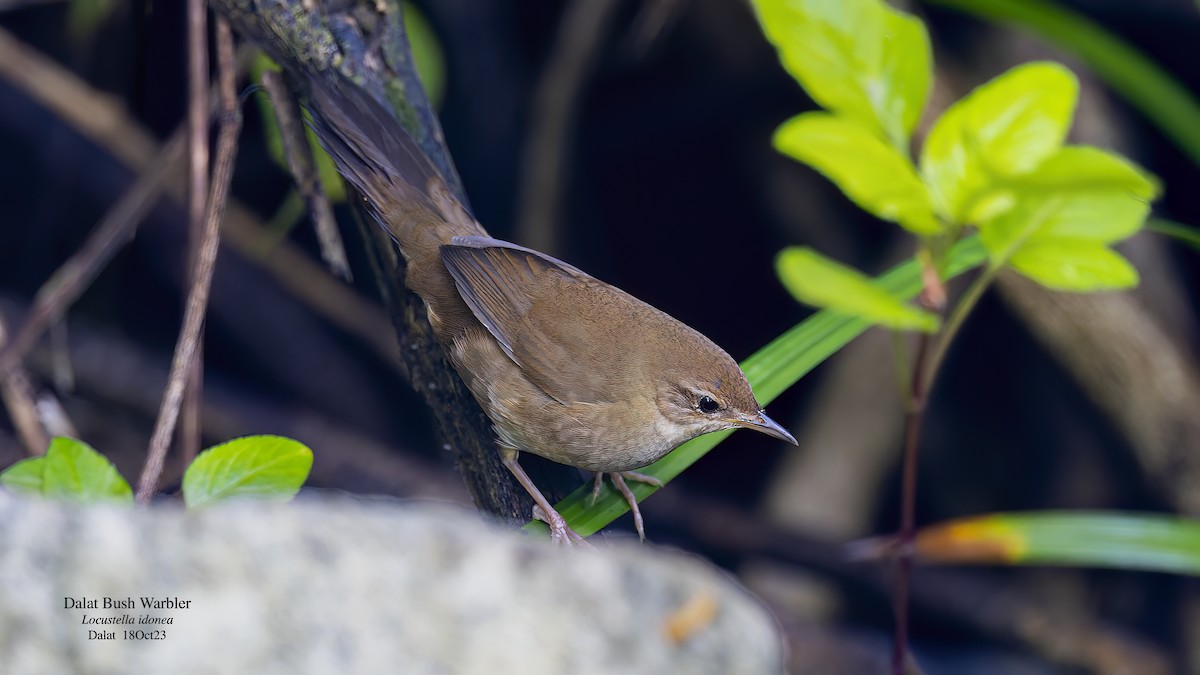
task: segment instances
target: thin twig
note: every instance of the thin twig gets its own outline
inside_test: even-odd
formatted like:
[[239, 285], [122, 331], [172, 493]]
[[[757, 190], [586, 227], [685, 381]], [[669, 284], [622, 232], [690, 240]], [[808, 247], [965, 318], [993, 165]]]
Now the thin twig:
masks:
[[[189, 153], [187, 206], [188, 222], [188, 270], [195, 270], [204, 231], [206, 206], [209, 190], [208, 102], [209, 72], [207, 13], [207, 0], [187, 0], [187, 31], [188, 109], [187, 118]], [[199, 402], [203, 395], [203, 338], [187, 365], [186, 383], [182, 404], [179, 443], [181, 452], [187, 462], [198, 453], [200, 444]]]
[[194, 269], [205, 225], [206, 203], [209, 191], [208, 182], [209, 173], [208, 102], [209, 72], [207, 38], [207, 0], [187, 0], [187, 42], [188, 108], [187, 113], [188, 145], [188, 191], [187, 196], [189, 268]]
[[74, 390], [74, 377], [72, 365], [66, 350], [68, 339], [68, 315], [63, 315], [59, 320], [52, 324], [49, 331], [49, 335], [52, 353], [55, 355], [52, 376], [52, 380], [56, 389], [65, 392]]
[[558, 243], [556, 232], [560, 220], [564, 189], [569, 181], [569, 154], [579, 94], [588, 80], [587, 74], [597, 59], [621, 0], [579, 0], [568, 4], [561, 22], [547, 69], [540, 79], [535, 94], [530, 127], [530, 138], [523, 154], [523, 179], [520, 189], [518, 207], [518, 241], [537, 250], [554, 253]]
[[[29, 456], [34, 456], [45, 453], [49, 441], [49, 437], [42, 425], [38, 414], [33, 387], [23, 368], [17, 366], [4, 374], [0, 374], [0, 395], [19, 438]], [[0, 317], [0, 346], [6, 342], [6, 328], [2, 317]]]
[[202, 427], [200, 417], [202, 413], [201, 404], [203, 396], [203, 343], [202, 336], [188, 367], [183, 397], [181, 403], [180, 420], [177, 440], [184, 465], [188, 465], [200, 453]]
[[61, 317], [69, 305], [77, 299], [121, 247], [131, 239], [136, 228], [154, 206], [165, 184], [169, 167], [181, 159], [184, 151], [184, 135], [177, 132], [124, 196], [110, 209], [93, 231], [81, 249], [61, 266], [39, 290], [32, 309], [9, 343], [0, 348], [0, 377], [16, 366], [49, 326]]
[[262, 73], [261, 81], [270, 98], [277, 120], [285, 156], [291, 173], [298, 189], [304, 198], [313, 221], [323, 259], [337, 275], [348, 281], [352, 279], [348, 260], [332, 209], [316, 168], [313, 152], [306, 135], [299, 107], [295, 99], [288, 90], [281, 75], [277, 71], [267, 70]]
[[199, 346], [220, 240], [219, 224], [223, 214], [237, 149], [237, 137], [241, 127], [236, 90], [236, 70], [232, 33], [227, 21], [220, 17], [216, 22], [218, 93], [221, 109], [216, 159], [204, 230], [188, 295], [183, 324], [173, 360], [170, 374], [150, 444], [147, 460], [139, 479], [137, 501], [144, 504], [154, 495], [162, 471], [169, 442], [177, 420], [189, 365]]

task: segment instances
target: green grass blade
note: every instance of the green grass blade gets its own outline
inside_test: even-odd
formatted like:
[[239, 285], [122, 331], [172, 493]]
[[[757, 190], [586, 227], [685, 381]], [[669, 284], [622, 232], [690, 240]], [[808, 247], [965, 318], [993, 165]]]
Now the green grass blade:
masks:
[[1168, 515], [1109, 512], [1046, 512], [993, 514], [956, 520], [922, 529], [918, 534], [915, 550], [918, 559], [928, 562], [986, 564], [1080, 566], [1130, 569], [1200, 575], [1200, 521]]
[[[745, 360], [741, 365], [760, 402], [765, 406], [810, 371], [870, 327], [866, 321], [822, 310], [786, 332]], [[628, 511], [627, 502], [614, 490], [606, 487], [594, 505], [590, 505], [590, 485], [585, 485], [561, 501], [556, 508], [574, 530], [585, 537], [594, 533]], [[664, 458], [639, 471], [667, 483], [725, 439], [733, 431], [724, 431], [703, 436], [682, 445]], [[895, 295], [907, 298], [915, 297], [921, 288], [920, 269], [916, 261], [911, 260], [894, 268], [879, 278], [880, 285]], [[957, 244], [950, 253], [947, 274], [952, 277], [981, 264], [986, 258], [986, 252], [974, 235]], [[643, 483], [629, 483], [639, 502], [659, 489]], [[534, 521], [526, 526], [528, 530], [546, 532], [544, 523]]]
[[1043, 0], [925, 0], [928, 4], [949, 7], [994, 21], [1014, 24], [1031, 29], [1050, 42], [1080, 58], [1115, 91], [1140, 110], [1198, 164], [1200, 164], [1200, 102], [1182, 85], [1162, 68], [1135, 48], [1085, 17]]

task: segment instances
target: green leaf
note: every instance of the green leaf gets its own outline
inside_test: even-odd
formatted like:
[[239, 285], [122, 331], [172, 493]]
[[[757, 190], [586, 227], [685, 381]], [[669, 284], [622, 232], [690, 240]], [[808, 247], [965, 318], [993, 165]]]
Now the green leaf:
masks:
[[446, 75], [445, 60], [441, 46], [430, 22], [417, 6], [408, 1], [402, 4], [402, 14], [413, 58], [413, 62], [418, 78], [425, 89], [433, 108], [439, 108], [443, 99], [446, 85]]
[[1172, 516], [1110, 512], [1046, 512], [997, 514], [960, 519], [922, 529], [916, 537], [915, 555], [926, 562], [964, 564], [1064, 565], [1119, 568], [1200, 575], [1200, 521]]
[[1010, 236], [1003, 232], [989, 232], [994, 228], [1004, 229], [999, 223], [1011, 225], [1012, 219], [1004, 219], [1005, 211], [1020, 200], [1027, 200], [1025, 211], [1030, 211], [1051, 200], [1066, 199], [1063, 208], [1068, 210], [1057, 218], [1053, 227], [1041, 232], [1044, 236], [1074, 237], [1110, 242], [1128, 237], [1139, 229], [1144, 219], [1147, 204], [1158, 196], [1159, 191], [1158, 180], [1119, 155], [1091, 146], [1067, 146], [1045, 161], [1032, 173], [1005, 181], [993, 190], [987, 199], [1007, 204], [1004, 209], [996, 209], [999, 215], [980, 223], [986, 245], [993, 249], [996, 238]]
[[949, 108], [933, 126], [922, 150], [920, 166], [938, 212], [951, 221], [964, 224], [977, 223], [993, 215], [1004, 206], [986, 198], [989, 190], [1006, 179], [1031, 172], [1060, 149], [1072, 121], [1078, 90], [1076, 77], [1062, 65], [1045, 62], [1036, 62], [1016, 67], [981, 86]]
[[1042, 239], [1026, 245], [1014, 254], [1009, 262], [1016, 271], [1048, 288], [1065, 291], [1084, 292], [1129, 288], [1138, 285], [1139, 274], [1129, 261], [1103, 244], [1075, 239]]
[[115, 0], [69, 0], [66, 20], [67, 24], [67, 31], [72, 44], [93, 40], [101, 29], [109, 22], [119, 5]]
[[777, 150], [813, 167], [834, 182], [848, 197], [865, 210], [883, 219], [899, 223], [908, 230], [920, 235], [936, 234], [941, 228], [933, 213], [928, 192], [908, 159], [857, 123], [825, 113], [816, 112], [799, 115], [784, 123], [775, 134], [773, 142]]
[[183, 476], [182, 490], [187, 508], [196, 508], [216, 501], [240, 497], [252, 497], [285, 501], [293, 497], [306, 479], [312, 466], [313, 456], [310, 449], [297, 441], [280, 436], [260, 435], [240, 438], [212, 447], [198, 455]]
[[1007, 187], [1016, 189], [1022, 192], [1047, 191], [1087, 191], [1099, 194], [1115, 193], [1137, 201], [1149, 202], [1157, 198], [1161, 189], [1156, 178], [1120, 155], [1100, 148], [1080, 145], [1064, 147], [1044, 161], [1031, 173], [1014, 178]]
[[935, 332], [941, 322], [936, 315], [908, 305], [898, 298], [880, 287], [856, 270], [825, 257], [810, 248], [793, 247], [783, 251], [777, 258], [777, 273], [789, 292], [802, 303], [862, 318], [874, 323], [897, 329]]
[[1003, 189], [1016, 204], [980, 226], [982, 242], [988, 248], [993, 267], [1010, 264], [1019, 272], [1050, 288], [1078, 291], [1124, 288], [1136, 285], [1139, 277], [1128, 261], [1104, 246], [1134, 234], [1142, 226], [1149, 211], [1149, 201], [1159, 193], [1156, 180], [1119, 156], [1092, 147], [1066, 147], [1031, 173], [1007, 184]]
[[[779, 336], [740, 364], [762, 405], [767, 405], [814, 368], [869, 328], [871, 324], [859, 318], [822, 310]], [[598, 531], [629, 510], [624, 497], [610, 489], [604, 490], [593, 504], [590, 484], [578, 488], [554, 507], [577, 533], [588, 536]], [[638, 471], [667, 483], [696, 462], [729, 436], [731, 430], [704, 435], [683, 444], [663, 458]], [[911, 260], [880, 276], [877, 282], [882, 289], [898, 297], [914, 298], [922, 288], [920, 264]], [[948, 254], [945, 275], [950, 279], [986, 261], [986, 253], [977, 237], [969, 237], [955, 245]], [[640, 482], [630, 482], [629, 486], [640, 503], [660, 488]], [[545, 533], [549, 530], [543, 522], [535, 521], [524, 526], [527, 531]]]
[[44, 456], [38, 456], [25, 459], [17, 462], [9, 467], [0, 474], [0, 484], [16, 492], [42, 495], [43, 475], [46, 460]]
[[752, 0], [766, 37], [777, 47], [783, 65], [818, 104], [842, 116], [856, 121], [885, 138], [896, 148], [907, 148], [908, 138], [919, 120], [927, 98], [932, 74], [930, 43], [923, 23], [916, 18], [892, 8], [880, 0]]
[[1129, 237], [1139, 229], [1149, 211], [1149, 205], [1118, 194], [1101, 194], [1086, 192], [1033, 195], [1020, 199], [1014, 207], [995, 219], [980, 226], [983, 241], [997, 264], [1002, 264], [1024, 246], [1041, 239], [1078, 239], [1091, 242], [1108, 243]]
[[51, 442], [43, 461], [41, 493], [47, 497], [89, 503], [108, 501], [133, 503], [132, 489], [108, 459], [83, 442], [65, 437], [55, 437]]

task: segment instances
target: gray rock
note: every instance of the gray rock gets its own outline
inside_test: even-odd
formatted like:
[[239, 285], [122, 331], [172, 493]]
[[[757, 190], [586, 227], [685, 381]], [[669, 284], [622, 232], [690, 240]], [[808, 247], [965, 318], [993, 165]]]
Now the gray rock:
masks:
[[[369, 673], [549, 675], [631, 673], [761, 674], [782, 672], [782, 643], [774, 623], [761, 605], [717, 569], [692, 556], [628, 544], [602, 545], [598, 551], [558, 549], [542, 541], [495, 529], [467, 512], [442, 506], [312, 496], [289, 504], [236, 503], [190, 513], [170, 506], [138, 509], [103, 506], [80, 507], [19, 497], [0, 491], [0, 669], [22, 675], [77, 673]], [[144, 609], [143, 598], [178, 600], [176, 607]], [[104, 617], [127, 618], [133, 625], [83, 624]], [[666, 630], [673, 618], [683, 630], [672, 637]], [[111, 632], [115, 639], [89, 639], [89, 633]], [[172, 621], [166, 624], [140, 624], [143, 617]], [[143, 631], [148, 639], [126, 636], [126, 631]], [[132, 609], [111, 606], [131, 600]]]

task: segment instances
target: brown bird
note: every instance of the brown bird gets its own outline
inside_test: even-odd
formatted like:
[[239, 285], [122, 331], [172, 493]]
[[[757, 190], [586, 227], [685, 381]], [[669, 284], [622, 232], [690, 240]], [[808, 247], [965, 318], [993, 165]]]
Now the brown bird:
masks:
[[560, 463], [596, 472], [596, 488], [606, 472], [631, 504], [640, 537], [644, 535], [637, 503], [622, 478], [658, 482], [631, 471], [656, 461], [686, 441], [709, 432], [738, 427], [753, 429], [795, 444], [795, 438], [763, 412], [737, 362], [705, 336], [650, 305], [553, 257], [494, 238], [452, 197], [437, 170], [391, 113], [361, 90], [335, 80], [310, 78], [309, 105], [314, 131], [344, 177], [357, 189], [375, 218], [395, 238], [408, 264], [406, 284], [423, 299], [436, 335], [447, 356], [494, 425], [505, 465], [536, 502], [535, 515], [547, 522], [556, 541], [581, 541], [518, 464], [519, 451], [529, 452]]

